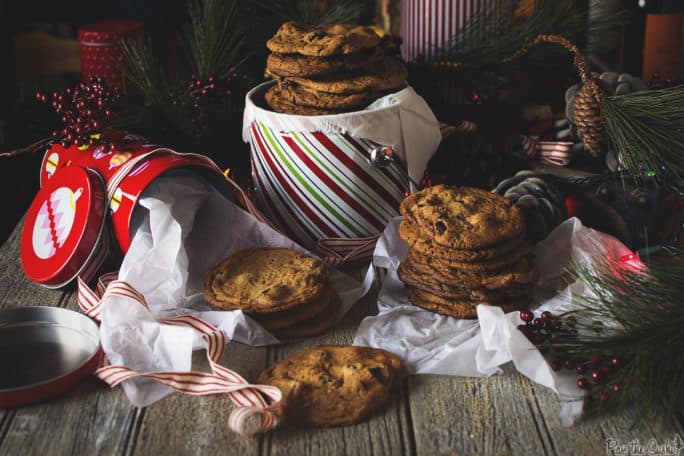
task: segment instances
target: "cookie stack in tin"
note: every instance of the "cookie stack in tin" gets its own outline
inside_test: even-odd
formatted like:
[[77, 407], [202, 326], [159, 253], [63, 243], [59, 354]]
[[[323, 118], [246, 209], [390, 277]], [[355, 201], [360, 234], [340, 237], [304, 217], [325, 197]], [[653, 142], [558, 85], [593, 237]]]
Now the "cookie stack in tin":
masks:
[[362, 109], [378, 98], [401, 86], [407, 77], [407, 71], [403, 62], [393, 54], [396, 50], [390, 44], [391, 40], [382, 38], [369, 27], [336, 24], [308, 27], [287, 21], [267, 43], [268, 50], [272, 51], [267, 60], [267, 70], [278, 82], [266, 92], [265, 100], [274, 111], [290, 114], [307, 115], [334, 114]]
[[320, 334], [331, 328], [336, 319], [340, 305], [340, 298], [330, 284], [327, 270], [319, 260], [293, 250], [282, 248], [252, 248], [238, 251], [215, 266], [209, 273], [205, 281], [204, 298], [217, 310], [241, 310], [257, 321], [267, 330], [280, 339], [287, 339], [311, 336]]
[[538, 275], [529, 245], [524, 241], [525, 231], [524, 218], [519, 208], [500, 195], [475, 188], [438, 185], [420, 191], [406, 198], [399, 209], [404, 216], [399, 228], [399, 234], [410, 246], [407, 257], [401, 264], [397, 272], [406, 287], [406, 295], [415, 305], [434, 312], [458, 318], [477, 318], [476, 305], [481, 304], [499, 306], [506, 312], [525, 308], [530, 302], [532, 287]]

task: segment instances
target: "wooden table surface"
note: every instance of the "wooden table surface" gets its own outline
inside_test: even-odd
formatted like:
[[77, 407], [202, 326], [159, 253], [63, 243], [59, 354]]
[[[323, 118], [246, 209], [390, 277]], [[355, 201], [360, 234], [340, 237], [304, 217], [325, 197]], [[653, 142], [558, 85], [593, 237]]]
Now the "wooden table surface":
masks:
[[[0, 411], [0, 455], [62, 455], [119, 454], [154, 455], [237, 454], [241, 456], [346, 454], [353, 455], [391, 455], [410, 454], [433, 455], [526, 455], [545, 454], [604, 455], [609, 439], [625, 444], [638, 440], [646, 451], [651, 440], [663, 444], [677, 436], [684, 437], [682, 416], [662, 416], [654, 422], [639, 422], [627, 411], [601, 418], [586, 418], [571, 428], [563, 428], [559, 421], [559, 404], [556, 395], [513, 371], [486, 379], [423, 375], [409, 377], [386, 408], [359, 425], [322, 429], [281, 427], [268, 434], [252, 438], [239, 437], [227, 428], [227, 419], [234, 406], [226, 396], [192, 397], [176, 393], [147, 408], [136, 408], [130, 404], [120, 387], [112, 390], [93, 376], [87, 379], [74, 390], [48, 402]], [[376, 286], [367, 297], [356, 305], [334, 331], [319, 337], [273, 347], [253, 347], [232, 342], [228, 347], [221, 362], [253, 382], [262, 369], [298, 350], [321, 343], [350, 344], [362, 317], [376, 313]], [[0, 250], [0, 308], [35, 305], [46, 305], [78, 309], [73, 285], [61, 290], [49, 290], [32, 284], [24, 277], [19, 260], [18, 246], [21, 224]], [[196, 352], [194, 368], [206, 370], [203, 352]]]

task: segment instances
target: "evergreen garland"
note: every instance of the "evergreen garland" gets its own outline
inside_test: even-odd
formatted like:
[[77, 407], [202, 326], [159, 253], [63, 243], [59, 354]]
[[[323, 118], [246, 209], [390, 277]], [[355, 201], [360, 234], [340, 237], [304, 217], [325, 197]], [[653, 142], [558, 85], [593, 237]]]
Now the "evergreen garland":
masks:
[[664, 405], [669, 412], [678, 413], [684, 408], [684, 321], [684, 307], [681, 302], [684, 288], [684, 257], [679, 250], [673, 254], [647, 257], [644, 264], [632, 255], [618, 262], [605, 259], [595, 261], [592, 265], [576, 264], [570, 270], [571, 277], [582, 282], [586, 287], [585, 293], [574, 297], [581, 305], [580, 309], [572, 313], [577, 320], [578, 335], [560, 331], [551, 338], [550, 347], [554, 352], [569, 359], [588, 359], [608, 356], [621, 362], [610, 380], [611, 385], [619, 384], [620, 388], [612, 388], [610, 406], [636, 405], [636, 410], [647, 418]]

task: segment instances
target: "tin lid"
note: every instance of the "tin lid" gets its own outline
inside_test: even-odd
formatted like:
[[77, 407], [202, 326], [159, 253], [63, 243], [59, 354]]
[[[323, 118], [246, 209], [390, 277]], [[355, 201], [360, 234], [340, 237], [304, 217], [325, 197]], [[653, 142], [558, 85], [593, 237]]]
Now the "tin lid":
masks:
[[78, 28], [78, 39], [81, 44], [89, 45], [116, 44], [123, 38], [132, 35], [142, 33], [144, 25], [142, 21], [104, 21], [84, 25]]
[[0, 408], [6, 408], [43, 400], [60, 394], [74, 387], [86, 376], [92, 373], [99, 365], [103, 357], [99, 339], [99, 329], [97, 324], [85, 315], [68, 309], [53, 307], [31, 306], [9, 309], [0, 311], [0, 363], [9, 367], [0, 371]]
[[20, 248], [21, 261], [26, 276], [31, 280], [50, 288], [61, 287], [73, 279], [93, 261], [100, 261], [104, 259], [99, 253], [103, 243], [106, 208], [106, 194], [103, 181], [97, 172], [86, 168], [72, 166], [61, 169], [39, 190], [28, 211], [22, 233]]

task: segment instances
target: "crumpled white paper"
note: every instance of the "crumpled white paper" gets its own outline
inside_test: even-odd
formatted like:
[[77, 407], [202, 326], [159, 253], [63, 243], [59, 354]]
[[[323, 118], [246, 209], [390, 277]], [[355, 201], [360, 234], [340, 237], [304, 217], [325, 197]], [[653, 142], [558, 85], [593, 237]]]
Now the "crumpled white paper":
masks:
[[[403, 283], [397, 278], [396, 269], [407, 253], [408, 245], [398, 236], [398, 227], [401, 217], [390, 222], [379, 240], [374, 253], [373, 265], [389, 269], [378, 296], [379, 315], [364, 318], [354, 340], [354, 345], [377, 347], [390, 351], [403, 359], [410, 373], [484, 377], [501, 372], [501, 366], [511, 362], [518, 371], [532, 380], [553, 390], [561, 401], [561, 422], [568, 426], [581, 414], [583, 392], [576, 387], [576, 374], [566, 370], [554, 372], [537, 349], [516, 327], [522, 323], [516, 311], [505, 315], [500, 308], [483, 305], [478, 305], [478, 320], [461, 320], [433, 313], [412, 305], [405, 295]], [[576, 307], [571, 296], [587, 292], [580, 282], [573, 283], [560, 292], [564, 270], [572, 262], [586, 262], [595, 257], [611, 258], [617, 261], [631, 251], [612, 236], [583, 226], [578, 219], [572, 218], [561, 224], [543, 241], [536, 246], [535, 251], [540, 277], [535, 287], [533, 308], [538, 311], [549, 310], [556, 315]]]
[[[100, 337], [103, 349], [112, 364], [125, 366], [137, 372], [172, 371], [191, 371], [192, 350], [205, 348], [203, 339], [197, 332], [189, 328], [158, 323], [157, 319], [186, 314], [196, 315], [224, 331], [231, 340], [253, 345], [278, 344], [277, 339], [240, 311], [213, 311], [202, 296], [204, 278], [211, 267], [236, 250], [257, 246], [284, 247], [305, 251], [302, 247], [259, 221], [230, 201], [200, 177], [187, 173], [156, 179], [145, 191], [139, 202], [142, 213], [130, 248], [124, 257], [118, 279], [126, 281], [144, 295], [150, 311], [132, 299], [119, 296], [109, 296], [103, 303]], [[338, 318], [367, 292], [372, 283], [373, 274], [369, 273], [363, 283], [335, 270], [331, 270], [331, 283], [340, 295], [342, 303]], [[133, 404], [140, 407], [149, 405], [174, 391], [150, 380], [135, 378], [122, 383], [125, 393]]]
[[442, 139], [438, 121], [425, 101], [409, 86], [380, 98], [362, 110], [339, 114], [315, 116], [289, 115], [275, 112], [263, 107], [263, 95], [273, 82], [266, 82], [252, 89], [246, 96], [246, 104], [243, 117], [243, 140], [248, 143], [250, 139], [249, 129], [253, 120], [257, 120], [278, 131], [319, 131], [329, 133], [345, 133], [393, 148], [406, 167], [409, 175], [414, 181], [419, 182], [431, 157], [437, 149]]

